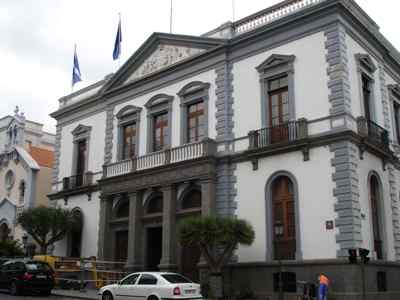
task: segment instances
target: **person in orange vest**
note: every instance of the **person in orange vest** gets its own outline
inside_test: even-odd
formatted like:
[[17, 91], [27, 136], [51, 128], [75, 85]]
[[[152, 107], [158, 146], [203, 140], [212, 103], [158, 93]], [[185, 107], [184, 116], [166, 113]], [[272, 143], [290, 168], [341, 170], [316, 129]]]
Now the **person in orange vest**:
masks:
[[318, 296], [318, 300], [326, 300], [327, 295], [328, 291], [329, 284], [329, 280], [327, 276], [325, 274], [321, 273], [318, 278], [319, 284]]

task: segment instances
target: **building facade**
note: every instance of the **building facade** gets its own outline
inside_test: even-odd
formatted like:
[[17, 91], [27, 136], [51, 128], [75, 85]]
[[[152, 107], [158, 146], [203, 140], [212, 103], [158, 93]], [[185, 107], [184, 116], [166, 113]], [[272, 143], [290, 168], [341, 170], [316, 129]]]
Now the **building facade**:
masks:
[[46, 206], [50, 203], [46, 195], [51, 192], [51, 178], [53, 166], [54, 143], [55, 135], [43, 131], [43, 125], [32, 121], [26, 120], [25, 116], [16, 108], [14, 116], [6, 116], [0, 119], [0, 240], [4, 240], [8, 238], [12, 238], [22, 242], [22, 238], [25, 233], [20, 226], [16, 223], [18, 214], [25, 209], [43, 205]]
[[379, 31], [379, 26], [352, 0], [297, 0], [286, 1], [233, 23], [227, 23], [201, 37], [154, 33], [116, 73], [93, 85], [60, 99], [60, 108], [51, 115], [57, 120], [55, 167], [51, 200], [81, 213], [84, 225], [81, 231], [68, 237], [56, 247], [56, 253], [62, 255], [96, 256], [102, 260], [125, 260], [127, 269], [174, 269], [196, 278], [200, 255], [197, 249], [186, 249], [180, 246], [177, 236], [180, 221], [188, 216], [213, 214], [247, 219], [255, 229], [256, 239], [251, 246], [238, 248], [229, 269], [230, 282], [250, 285], [261, 295], [274, 295], [278, 261], [282, 261], [289, 281], [314, 280], [319, 271], [324, 270], [333, 278], [333, 287], [343, 298], [360, 293], [359, 270], [356, 266], [347, 266], [348, 249], [365, 248], [370, 250], [372, 259], [367, 275], [369, 294], [390, 290], [393, 295], [400, 292], [391, 275], [399, 276], [400, 245], [399, 200], [400, 166], [398, 157], [400, 153], [400, 55]]

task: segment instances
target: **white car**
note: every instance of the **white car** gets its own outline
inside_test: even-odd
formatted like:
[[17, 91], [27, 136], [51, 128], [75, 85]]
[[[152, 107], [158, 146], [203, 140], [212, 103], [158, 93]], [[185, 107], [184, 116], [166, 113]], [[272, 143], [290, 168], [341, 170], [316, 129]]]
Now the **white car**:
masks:
[[102, 287], [99, 291], [102, 300], [124, 300], [128, 299], [145, 300], [190, 299], [203, 299], [200, 289], [200, 285], [193, 282], [180, 274], [163, 272], [141, 272], [128, 275], [116, 284], [109, 285]]

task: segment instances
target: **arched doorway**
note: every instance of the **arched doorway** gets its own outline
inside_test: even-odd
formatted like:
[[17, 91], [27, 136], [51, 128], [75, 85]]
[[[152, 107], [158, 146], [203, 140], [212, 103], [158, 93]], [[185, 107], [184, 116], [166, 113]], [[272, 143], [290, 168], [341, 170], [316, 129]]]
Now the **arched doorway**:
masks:
[[[200, 260], [201, 254], [200, 248], [196, 246], [185, 247], [181, 247], [180, 264], [180, 271], [182, 274], [196, 282], [199, 280], [199, 274], [197, 266]], [[180, 203], [180, 214], [182, 214], [183, 218], [191, 216], [201, 216], [201, 197], [202, 197], [200, 189], [194, 188], [183, 195], [182, 200]]]
[[383, 239], [382, 241], [383, 232], [381, 216], [381, 210], [382, 202], [381, 195], [380, 182], [378, 178], [375, 174], [370, 175], [369, 186], [370, 201], [371, 211], [371, 220], [373, 237], [374, 249], [376, 253], [376, 258], [379, 260], [383, 259]]
[[146, 241], [145, 264], [147, 271], [158, 271], [162, 255], [162, 226], [159, 225], [162, 221], [163, 203], [163, 198], [162, 193], [154, 193], [148, 200], [145, 206], [146, 230]]
[[7, 240], [10, 232], [10, 230], [7, 224], [5, 222], [0, 225], [0, 242], [3, 242]]
[[80, 209], [76, 208], [77, 209], [73, 209], [72, 214], [76, 221], [76, 226], [73, 227], [69, 233], [68, 240], [69, 248], [68, 255], [71, 257], [77, 258], [81, 257], [82, 235], [83, 221], [83, 217], [82, 213]]
[[[126, 261], [128, 256], [128, 230], [124, 228], [123, 229], [115, 231], [115, 242], [114, 257], [116, 261]], [[129, 200], [126, 198], [121, 198], [117, 204], [117, 207], [115, 208], [114, 219], [120, 221], [124, 219], [128, 220], [129, 216]]]
[[[274, 252], [273, 250], [274, 259], [279, 259], [292, 260], [296, 259], [296, 227], [295, 204], [294, 186], [292, 180], [287, 176], [282, 175], [275, 178], [272, 183], [271, 187], [272, 205], [272, 224], [273, 242]], [[279, 235], [274, 230], [277, 225], [281, 226], [282, 231]]]

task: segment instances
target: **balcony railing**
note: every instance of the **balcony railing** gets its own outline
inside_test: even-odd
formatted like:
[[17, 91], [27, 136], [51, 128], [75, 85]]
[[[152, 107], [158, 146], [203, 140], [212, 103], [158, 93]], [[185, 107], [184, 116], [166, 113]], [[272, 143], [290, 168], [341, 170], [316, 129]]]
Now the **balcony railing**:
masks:
[[86, 172], [86, 173], [63, 178], [63, 190], [70, 190], [78, 188], [92, 185], [93, 181], [93, 173], [91, 172]]
[[364, 137], [370, 142], [376, 145], [377, 146], [382, 147], [389, 148], [389, 133], [387, 130], [370, 120], [368, 120], [364, 117], [359, 117], [357, 120], [358, 133], [363, 137]]
[[249, 149], [255, 149], [270, 146], [276, 144], [289, 143], [298, 140], [306, 138], [308, 136], [307, 121], [306, 119], [301, 119], [297, 121], [293, 121], [277, 125], [272, 127], [264, 128], [257, 130], [249, 132]]
[[216, 145], [214, 140], [210, 139], [206, 139], [201, 142], [188, 144], [174, 148], [164, 150], [129, 159], [106, 165], [103, 168], [103, 177], [105, 178], [117, 176], [129, 173], [153, 168], [198, 158], [214, 155], [216, 151]]

